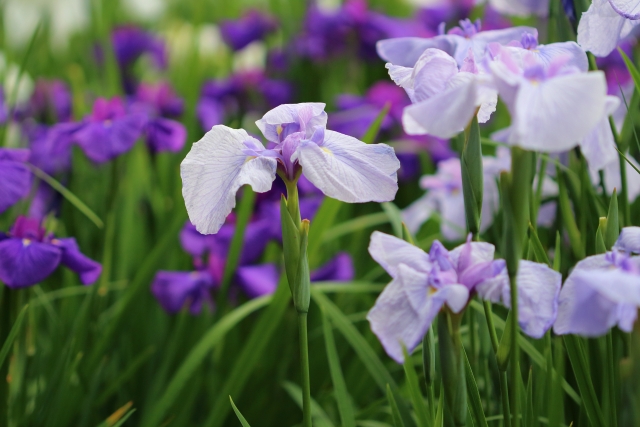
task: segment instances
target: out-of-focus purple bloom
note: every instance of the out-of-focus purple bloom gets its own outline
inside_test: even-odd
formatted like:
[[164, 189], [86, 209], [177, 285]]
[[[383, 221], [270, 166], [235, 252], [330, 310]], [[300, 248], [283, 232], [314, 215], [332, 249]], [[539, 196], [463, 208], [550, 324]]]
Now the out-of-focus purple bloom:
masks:
[[607, 117], [607, 107], [606, 82], [604, 74], [600, 71], [583, 73], [577, 68], [567, 64], [567, 58], [557, 57], [547, 66], [540, 63], [538, 59], [530, 53], [525, 53], [522, 62], [524, 70], [509, 52], [503, 51], [500, 55], [499, 59], [490, 63], [496, 85], [501, 96], [511, 113], [512, 123], [504, 140], [530, 150], [546, 152], [559, 152], [566, 151], [576, 146], [592, 132], [601, 121]]
[[626, 252], [633, 252], [635, 248], [626, 246], [630, 239], [623, 232], [613, 251], [605, 254], [588, 257], [578, 263], [566, 280], [560, 294], [558, 316], [554, 326], [554, 332], [558, 334], [576, 334], [590, 337], [603, 335], [611, 328], [616, 325], [625, 332], [631, 332], [637, 316], [638, 307], [640, 307], [640, 258], [629, 256]]
[[571, 24], [575, 26], [576, 18], [576, 14], [575, 7], [573, 3], [573, 0], [562, 0], [562, 4], [564, 12], [567, 17], [571, 23]]
[[[627, 105], [633, 93], [634, 87], [633, 80], [619, 51], [616, 49], [607, 56], [596, 58], [596, 62], [599, 69], [605, 72], [607, 83], [608, 94], [620, 98], [621, 102], [612, 115], [617, 129], [621, 129], [627, 113]], [[618, 45], [631, 59], [634, 42], [630, 40], [625, 40]]]
[[30, 155], [30, 151], [25, 149], [18, 149], [0, 148], [0, 214], [6, 210], [28, 194], [31, 187], [32, 174], [26, 164]]
[[[381, 294], [367, 317], [373, 330], [390, 356], [399, 363], [403, 362], [403, 345], [411, 352], [422, 339], [435, 317], [445, 305], [454, 313], [458, 313], [466, 307], [472, 292], [478, 290], [481, 297], [509, 305], [508, 294], [504, 296], [504, 289], [509, 287], [504, 260], [494, 260], [494, 248], [492, 244], [470, 241], [470, 236], [465, 244], [449, 251], [438, 241], [434, 242], [428, 254], [403, 240], [378, 232], [373, 232], [369, 249], [370, 254], [389, 274], [392, 280]], [[535, 337], [541, 337], [555, 319], [557, 303], [556, 299], [561, 280], [560, 274], [541, 264], [522, 262], [517, 280], [519, 292], [523, 293], [519, 300], [519, 322], [525, 332]]]
[[57, 238], [51, 234], [47, 234], [38, 220], [23, 217], [19, 217], [9, 233], [0, 235], [0, 279], [8, 286], [12, 288], [18, 288], [30, 286], [38, 283], [46, 278], [61, 264], [71, 269], [79, 275], [81, 283], [86, 285], [94, 283], [98, 278], [102, 269], [101, 265], [81, 253], [74, 238]]
[[4, 124], [7, 121], [9, 113], [5, 98], [4, 89], [5, 88], [0, 87], [0, 124]]
[[256, 124], [273, 148], [267, 149], [261, 142], [250, 136], [243, 130], [237, 130], [222, 126], [215, 126], [195, 145], [180, 166], [183, 183], [183, 194], [190, 218], [200, 232], [212, 235], [218, 231], [235, 205], [235, 194], [242, 185], [249, 184], [257, 192], [266, 192], [271, 188], [278, 168], [290, 181], [301, 172], [326, 195], [350, 203], [392, 200], [397, 190], [397, 171], [399, 163], [391, 147], [384, 144], [366, 144], [354, 138], [326, 129], [327, 116], [321, 103], [284, 104], [266, 113]]
[[178, 96], [168, 82], [163, 82], [154, 84], [141, 83], [136, 89], [135, 100], [153, 106], [157, 114], [169, 118], [178, 117], [182, 115], [184, 108], [184, 102], [182, 98]]
[[391, 82], [378, 82], [369, 89], [365, 96], [349, 95], [340, 95], [335, 102], [341, 111], [329, 115], [328, 123], [334, 130], [358, 138], [363, 137], [366, 132], [385, 107], [389, 104], [389, 112], [381, 124], [381, 130], [386, 130], [396, 123], [400, 124], [403, 110], [410, 102], [403, 90]]
[[[626, 17], [616, 11], [613, 6], [615, 1], [603, 0], [594, 0], [587, 11], [583, 14], [578, 26], [578, 30], [577, 41], [584, 49], [591, 52], [596, 56], [602, 57], [610, 54], [618, 45], [620, 41], [629, 35], [640, 22], [639, 17], [633, 18]], [[623, 2], [615, 2], [619, 4]]]
[[182, 272], [178, 271], [159, 271], [156, 275], [151, 287], [151, 291], [163, 309], [172, 314], [179, 312], [187, 304], [192, 315], [195, 315], [201, 312], [203, 306], [207, 306], [213, 310], [213, 301], [211, 297], [210, 292], [213, 287], [213, 281], [209, 273], [205, 271]]
[[263, 71], [255, 70], [237, 73], [225, 79], [206, 81], [202, 88], [200, 99], [197, 106], [197, 115], [203, 130], [208, 131], [215, 125], [222, 124], [228, 118], [251, 111], [259, 111], [268, 108], [273, 108], [281, 104], [291, 102], [293, 89], [290, 84], [283, 80], [267, 78]]
[[482, 62], [485, 56], [485, 49], [489, 43], [507, 44], [513, 41], [520, 41], [523, 34], [528, 33], [534, 35], [537, 39], [537, 29], [530, 27], [516, 27], [498, 30], [480, 31], [480, 22], [473, 23], [467, 19], [460, 22], [460, 27], [454, 27], [444, 34], [444, 26], [441, 27], [442, 34], [431, 38], [405, 37], [382, 40], [377, 43], [377, 52], [382, 59], [395, 65], [405, 67], [413, 67], [426, 49], [433, 48], [443, 50], [455, 59], [459, 67], [463, 67], [470, 50], [478, 63]]
[[413, 68], [388, 63], [386, 66], [392, 79], [395, 83], [404, 88], [413, 104], [405, 108], [403, 114], [403, 128], [409, 134], [428, 134], [443, 138], [450, 138], [463, 130], [477, 112], [478, 121], [482, 123], [487, 122], [497, 105], [497, 94], [487, 75], [479, 73], [471, 49], [462, 67], [459, 69], [455, 59], [441, 49], [428, 48], [422, 54]]
[[125, 106], [120, 98], [113, 98], [109, 100], [100, 98], [95, 101], [92, 114], [87, 117], [80, 128], [75, 133], [74, 138], [89, 158], [96, 163], [104, 163], [130, 150], [141, 135], [146, 120], [142, 114], [131, 114], [126, 111]]
[[220, 23], [220, 30], [223, 40], [234, 50], [240, 50], [255, 41], [264, 39], [266, 35], [276, 30], [278, 26], [277, 22], [274, 18], [256, 10], [250, 10], [245, 12], [243, 16], [237, 20], [228, 20]]
[[138, 27], [134, 26], [122, 26], [113, 31], [111, 37], [114, 51], [116, 59], [121, 68], [126, 68], [132, 64], [144, 54], [149, 54], [158, 68], [164, 69], [167, 65], [167, 60], [164, 42], [157, 36]]
[[341, 252], [324, 265], [314, 271], [311, 272], [311, 282], [322, 281], [349, 281], [353, 280], [354, 272], [353, 262], [351, 256], [345, 252]]
[[[428, 192], [403, 211], [403, 219], [408, 228], [412, 233], [416, 233], [420, 228], [435, 212], [441, 217], [441, 232], [446, 240], [457, 240], [465, 237], [466, 223], [464, 209], [464, 199], [462, 191], [462, 179], [460, 161], [457, 157], [439, 162], [436, 175], [424, 176], [420, 181], [420, 186]], [[493, 222], [493, 218], [499, 207], [499, 193], [496, 180], [501, 171], [510, 170], [510, 157], [507, 150], [498, 150], [498, 157], [485, 156], [483, 160], [484, 168], [484, 195], [483, 199], [481, 231], [486, 230]]]
[[41, 125], [26, 126], [26, 134], [30, 142], [31, 154], [29, 160], [32, 164], [49, 174], [56, 174], [68, 170], [71, 164], [71, 150], [74, 142], [75, 134], [83, 125], [79, 123], [68, 122], [55, 124], [51, 126]]
[[238, 268], [236, 274], [237, 281], [242, 289], [249, 298], [256, 298], [265, 295], [272, 294], [276, 290], [280, 274], [276, 265], [268, 263], [266, 264], [242, 266]]
[[66, 84], [59, 80], [49, 80], [39, 79], [36, 83], [34, 91], [29, 101], [26, 114], [33, 118], [40, 123], [52, 123], [65, 122], [71, 120], [72, 108], [72, 101], [71, 94]]

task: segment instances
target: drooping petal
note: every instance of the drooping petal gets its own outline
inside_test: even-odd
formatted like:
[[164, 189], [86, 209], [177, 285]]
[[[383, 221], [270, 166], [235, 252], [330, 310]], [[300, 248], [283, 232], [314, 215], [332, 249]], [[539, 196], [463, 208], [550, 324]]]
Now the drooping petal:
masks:
[[545, 152], [560, 152], [569, 150], [586, 137], [595, 127], [604, 115], [606, 99], [606, 83], [604, 72], [593, 72], [558, 76], [542, 82], [522, 82], [516, 100], [514, 121], [511, 128], [510, 142], [515, 143], [524, 148]]
[[413, 70], [412, 83], [415, 95], [415, 102], [420, 102], [446, 90], [448, 81], [455, 77], [458, 73], [458, 67], [455, 59], [446, 53], [438, 49], [427, 49], [419, 58]]
[[374, 231], [371, 236], [371, 240], [368, 249], [373, 259], [377, 262], [388, 272], [391, 277], [396, 278], [398, 274], [398, 267], [401, 263], [421, 272], [428, 273], [431, 269], [431, 264], [428, 254], [416, 246], [396, 237], [378, 231]]
[[591, 52], [595, 55], [601, 57], [606, 56], [615, 49], [621, 36], [621, 32], [625, 23], [626, 19], [615, 11], [608, 0], [594, 0], [587, 11], [582, 14], [578, 27], [577, 41], [584, 49]]
[[455, 53], [455, 45], [451, 38], [443, 37], [436, 37], [429, 39], [414, 37], [403, 37], [377, 41], [376, 47], [378, 55], [384, 60], [396, 65], [407, 67], [413, 67], [426, 49], [431, 48], [439, 49], [452, 55]]
[[606, 116], [602, 118], [596, 126], [582, 141], [580, 145], [582, 153], [587, 160], [590, 170], [595, 172], [601, 170], [608, 164], [618, 159], [618, 154], [608, 117], [614, 112], [620, 103], [618, 98], [614, 96], [607, 96], [606, 105]]
[[579, 271], [574, 274], [574, 280], [581, 282], [591, 281], [590, 286], [594, 289], [601, 295], [614, 302], [620, 304], [631, 304], [640, 308], [640, 275], [627, 272], [620, 269], [612, 270], [586, 271]]
[[397, 174], [400, 164], [395, 155], [393, 148], [385, 144], [366, 144], [352, 137], [335, 132], [326, 130], [323, 143], [319, 145], [311, 141], [303, 141], [292, 158], [293, 161], [298, 160], [303, 169], [303, 174], [327, 196], [349, 203], [357, 203], [373, 201], [380, 202], [393, 200], [398, 189]]
[[633, 226], [631, 227], [624, 227], [621, 232], [613, 248], [615, 250], [620, 250], [624, 251], [628, 253], [640, 253], [640, 227]]
[[11, 238], [0, 241], [0, 280], [5, 283], [8, 287], [15, 288], [19, 288], [34, 285], [47, 278], [56, 268], [59, 265], [62, 255], [61, 249], [51, 244], [34, 241], [27, 239]]
[[[455, 284], [446, 286], [441, 289], [436, 291], [432, 296], [432, 300], [437, 301], [441, 300], [455, 313], [462, 311], [467, 304], [469, 299], [469, 290], [466, 286]], [[440, 305], [436, 303], [435, 306]]]
[[271, 294], [276, 291], [279, 277], [279, 273], [275, 264], [263, 264], [261, 265], [250, 265], [237, 268], [236, 276], [239, 284], [249, 298], [256, 298], [265, 295]]
[[423, 287], [423, 294], [427, 295], [427, 274], [415, 270], [402, 264], [398, 270], [398, 277], [388, 284], [377, 300], [373, 308], [369, 311], [367, 318], [370, 322], [372, 331], [376, 334], [389, 356], [399, 363], [403, 363], [404, 359], [402, 348], [403, 344], [410, 354], [422, 339], [429, 326], [445, 302], [443, 298], [434, 299], [429, 297], [427, 304], [419, 311], [415, 310], [405, 288], [410, 287]]
[[217, 124], [201, 140], [195, 143], [181, 164], [181, 175], [183, 183], [183, 194], [190, 220], [202, 234], [212, 234], [218, 231], [235, 205], [235, 194], [242, 185], [248, 184], [257, 192], [265, 192], [269, 190], [275, 177], [277, 163], [276, 158], [247, 156], [243, 151], [245, 147], [244, 142], [251, 139], [244, 130], [236, 130]]
[[82, 284], [87, 285], [93, 284], [99, 277], [102, 271], [102, 267], [101, 264], [89, 258], [82, 254], [74, 238], [64, 238], [62, 239], [55, 239], [51, 242], [62, 249], [62, 254], [61, 263], [79, 275]]
[[477, 89], [475, 79], [470, 79], [466, 81], [462, 81], [457, 85], [428, 99], [405, 108], [403, 115], [403, 125], [405, 132], [411, 135], [420, 134], [427, 134], [446, 139], [450, 138], [462, 131], [471, 120], [476, 110]]

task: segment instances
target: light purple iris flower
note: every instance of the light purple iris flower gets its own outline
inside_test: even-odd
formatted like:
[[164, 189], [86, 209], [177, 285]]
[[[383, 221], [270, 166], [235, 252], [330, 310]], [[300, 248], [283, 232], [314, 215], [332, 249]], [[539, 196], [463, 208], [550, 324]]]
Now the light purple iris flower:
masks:
[[319, 189], [326, 195], [346, 202], [388, 201], [393, 199], [397, 190], [397, 171], [400, 166], [392, 148], [385, 144], [366, 144], [354, 138], [326, 129], [327, 116], [323, 103], [283, 104], [268, 112], [256, 124], [268, 141], [276, 145], [271, 149], [266, 149], [262, 143], [249, 135], [243, 130], [237, 130], [219, 125], [212, 128], [200, 141], [196, 142], [181, 165], [181, 173], [183, 184], [183, 194], [190, 219], [202, 234], [212, 234], [218, 231], [235, 205], [235, 194], [242, 185], [248, 184], [258, 193], [269, 191], [276, 176], [277, 169], [291, 181], [301, 172]]
[[496, 10], [501, 13], [506, 15], [519, 16], [526, 17], [524, 16], [536, 15], [542, 17], [547, 16], [549, 11], [549, 0], [489, 0], [489, 4]]
[[[428, 254], [416, 247], [398, 238], [378, 232], [373, 232], [369, 248], [370, 255], [390, 274], [392, 280], [380, 295], [367, 317], [373, 331], [377, 335], [388, 354], [399, 363], [403, 362], [403, 344], [410, 353], [421, 341], [435, 317], [446, 306], [455, 313], [462, 311], [468, 304], [471, 294], [477, 291], [482, 298], [510, 305], [508, 294], [509, 284], [504, 260], [494, 260], [494, 246], [488, 243], [470, 242], [470, 236], [466, 243], [449, 252], [440, 242], [435, 241]], [[519, 322], [525, 333], [538, 338], [554, 323], [557, 304], [556, 299], [560, 287], [561, 276], [544, 265], [525, 261], [521, 261], [518, 277], [519, 301]]]
[[569, 57], [555, 57], [547, 67], [532, 53], [526, 51], [521, 61], [508, 51], [502, 51], [498, 59], [489, 64], [494, 76], [495, 83], [501, 97], [507, 105], [512, 117], [512, 124], [503, 136], [505, 142], [517, 145], [527, 149], [545, 152], [563, 152], [575, 147], [593, 131], [608, 116], [608, 101], [605, 74], [599, 71], [584, 73], [574, 66], [568, 65]]
[[248, 10], [240, 19], [233, 21], [223, 21], [220, 25], [220, 31], [223, 39], [232, 49], [237, 51], [242, 49], [254, 41], [261, 40], [268, 34], [276, 30], [278, 25], [275, 19], [256, 10]]
[[621, 40], [628, 36], [640, 22], [640, 15], [634, 12], [634, 7], [637, 8], [638, 2], [615, 0], [594, 0], [588, 10], [583, 15], [578, 26], [578, 34], [577, 39], [579, 44], [586, 50], [591, 52], [595, 55], [601, 57], [606, 56], [616, 48]]
[[171, 118], [180, 116], [183, 110], [183, 100], [175, 94], [169, 83], [160, 83], [155, 85], [143, 84], [139, 85], [130, 111], [140, 113], [146, 117], [143, 132], [149, 149], [154, 153], [166, 151], [177, 152], [181, 150], [184, 145], [187, 134], [186, 129], [182, 123]]
[[[403, 210], [402, 217], [409, 230], [413, 233], [417, 233], [422, 225], [437, 212], [441, 220], [441, 232], [445, 240], [459, 240], [465, 237], [466, 223], [464, 208], [464, 198], [462, 190], [462, 179], [460, 162], [459, 158], [452, 158], [440, 162], [435, 175], [424, 176], [420, 181], [420, 186], [428, 192]], [[485, 231], [493, 222], [493, 219], [499, 208], [499, 194], [497, 181], [500, 171], [509, 171], [511, 162], [509, 151], [505, 147], [497, 150], [497, 157], [483, 156], [484, 186], [484, 192], [482, 211], [481, 232]]]
[[497, 105], [497, 94], [488, 75], [479, 73], [471, 50], [466, 58], [463, 66], [459, 69], [455, 59], [441, 49], [428, 48], [424, 51], [413, 68], [387, 64], [391, 78], [406, 91], [413, 104], [404, 109], [403, 118], [403, 128], [409, 134], [427, 134], [442, 138], [449, 138], [464, 130], [476, 112], [479, 123], [487, 122]]
[[640, 257], [629, 255], [640, 252], [640, 227], [626, 227], [622, 232], [612, 251], [605, 254], [588, 257], [578, 263], [566, 280], [560, 294], [558, 316], [554, 326], [554, 332], [558, 334], [575, 334], [592, 337], [603, 335], [616, 325], [625, 332], [631, 332], [637, 316], [638, 307], [640, 307]]
[[30, 151], [26, 149], [20, 149], [0, 148], [0, 214], [29, 194], [32, 177], [31, 172], [25, 163], [29, 160]]
[[528, 33], [534, 35], [537, 39], [537, 29], [530, 27], [516, 27], [498, 30], [480, 31], [480, 22], [473, 23], [468, 19], [460, 21], [460, 27], [455, 27], [444, 35], [444, 24], [441, 25], [441, 34], [431, 38], [407, 37], [383, 40], [377, 42], [377, 52], [382, 59], [396, 65], [406, 67], [413, 67], [426, 49], [433, 48], [443, 50], [455, 59], [459, 67], [463, 67], [470, 50], [477, 62], [482, 62], [485, 56], [485, 51], [488, 44], [493, 42], [501, 44], [506, 44], [515, 40], [520, 40], [523, 34]]
[[145, 121], [144, 114], [131, 114], [126, 111], [125, 106], [120, 98], [113, 98], [109, 100], [100, 98], [95, 101], [92, 114], [85, 119], [80, 129], [76, 131], [74, 138], [85, 153], [91, 160], [97, 163], [104, 163], [130, 150], [141, 135]]
[[100, 264], [92, 260], [81, 253], [74, 238], [58, 238], [46, 232], [40, 225], [40, 221], [23, 217], [19, 217], [8, 234], [0, 233], [0, 280], [12, 288], [20, 288], [34, 285], [45, 279], [61, 264], [71, 269], [79, 275], [81, 283], [88, 285], [94, 283], [100, 275], [102, 268]]

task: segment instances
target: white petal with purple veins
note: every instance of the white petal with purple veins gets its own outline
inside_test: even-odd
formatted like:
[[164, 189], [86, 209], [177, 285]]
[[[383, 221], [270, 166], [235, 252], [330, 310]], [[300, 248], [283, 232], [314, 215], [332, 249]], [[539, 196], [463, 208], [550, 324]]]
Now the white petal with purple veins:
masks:
[[404, 264], [418, 271], [428, 273], [431, 269], [431, 265], [428, 254], [421, 249], [401, 239], [375, 230], [372, 234], [368, 250], [374, 260], [380, 264], [393, 278], [397, 277], [397, 269], [400, 264]]
[[332, 131], [326, 130], [323, 143], [319, 145], [311, 141], [302, 141], [296, 153], [292, 157], [292, 161], [298, 160], [303, 169], [304, 175], [327, 196], [346, 202], [353, 203], [374, 201], [381, 202], [393, 200], [398, 189], [397, 174], [400, 164], [395, 155], [393, 148], [385, 144], [367, 144], [352, 137]]
[[430, 39], [415, 37], [404, 37], [377, 41], [376, 47], [378, 55], [384, 60], [396, 65], [407, 67], [414, 67], [419, 58], [426, 49], [431, 48], [439, 49], [453, 55], [455, 48], [455, 44], [447, 37], [438, 36]]
[[593, 53], [594, 55], [602, 57], [606, 56], [615, 49], [621, 36], [621, 32], [626, 21], [626, 19], [615, 11], [608, 0], [594, 0], [588, 10], [582, 14], [578, 28], [577, 41], [584, 49]]
[[596, 126], [582, 141], [580, 145], [582, 153], [587, 160], [590, 170], [595, 172], [601, 170], [608, 164], [618, 159], [618, 154], [611, 127], [609, 120], [609, 116], [616, 110], [620, 102], [618, 97], [612, 96], [607, 96], [606, 101], [606, 116], [602, 118]]
[[628, 19], [633, 20], [640, 19], [640, 1], [636, 0], [609, 0], [609, 2], [615, 11]]
[[640, 227], [633, 226], [631, 227], [624, 227], [621, 232], [614, 246], [614, 250], [621, 250], [630, 253], [640, 253]]
[[182, 190], [190, 220], [201, 234], [212, 234], [218, 231], [235, 205], [235, 194], [242, 185], [248, 184], [257, 192], [265, 192], [269, 190], [275, 177], [277, 162], [275, 158], [247, 156], [244, 152], [245, 147], [244, 142], [252, 138], [243, 130], [236, 130], [218, 124], [208, 131], [201, 140], [195, 143], [181, 164]]
[[300, 103], [298, 104], [283, 104], [267, 112], [260, 120], [256, 121], [256, 125], [261, 131], [267, 140], [274, 142], [279, 142], [279, 138], [282, 128], [277, 127], [284, 124], [298, 124], [301, 118], [301, 112], [308, 110], [306, 126], [306, 137], [310, 137], [313, 133], [315, 126], [326, 127], [327, 119], [327, 115], [324, 111], [326, 104], [322, 103]]

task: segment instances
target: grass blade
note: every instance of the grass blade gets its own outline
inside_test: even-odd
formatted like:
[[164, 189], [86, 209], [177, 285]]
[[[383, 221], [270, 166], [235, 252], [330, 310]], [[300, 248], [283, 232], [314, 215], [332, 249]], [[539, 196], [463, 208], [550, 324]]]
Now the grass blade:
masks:
[[386, 395], [390, 406], [394, 427], [404, 427], [404, 424], [399, 412], [397, 404], [390, 387], [387, 383], [386, 391]]
[[391, 103], [387, 102], [374, 121], [367, 130], [363, 136], [361, 140], [366, 143], [370, 144], [374, 142], [377, 136], [383, 121], [386, 117], [391, 106]]
[[[2, 366], [5, 360], [11, 349], [13, 343], [18, 333], [23, 322], [28, 308], [28, 303], [21, 310], [17, 317], [15, 322], [12, 327], [7, 337], [0, 350], [0, 366]], [[13, 291], [5, 288], [5, 292], [11, 292]]]
[[342, 427], [355, 427], [355, 417], [352, 405], [352, 401], [347, 390], [333, 334], [332, 327], [323, 310], [322, 319], [323, 329], [328, 362], [329, 362], [330, 372], [333, 384], [335, 396], [337, 403]]
[[[312, 418], [314, 419], [316, 427], [334, 427], [334, 425], [329, 417], [319, 404], [312, 398], [310, 407]], [[302, 389], [296, 384], [289, 382], [284, 382], [283, 387], [301, 409], [303, 404], [302, 397]]]
[[465, 363], [466, 378], [469, 408], [472, 415], [475, 427], [488, 427], [481, 400], [476, 381], [470, 364], [466, 352], [463, 347], [463, 351]]
[[246, 420], [237, 407], [233, 401], [233, 400], [230, 395], [229, 397], [230, 403], [236, 415], [241, 423], [242, 427], [250, 427], [249, 423]]
[[410, 397], [418, 422], [418, 427], [429, 427], [430, 423], [427, 416], [428, 412], [419, 385], [413, 362], [405, 347], [403, 345], [403, 349], [405, 361], [403, 365], [406, 378], [409, 390]]

